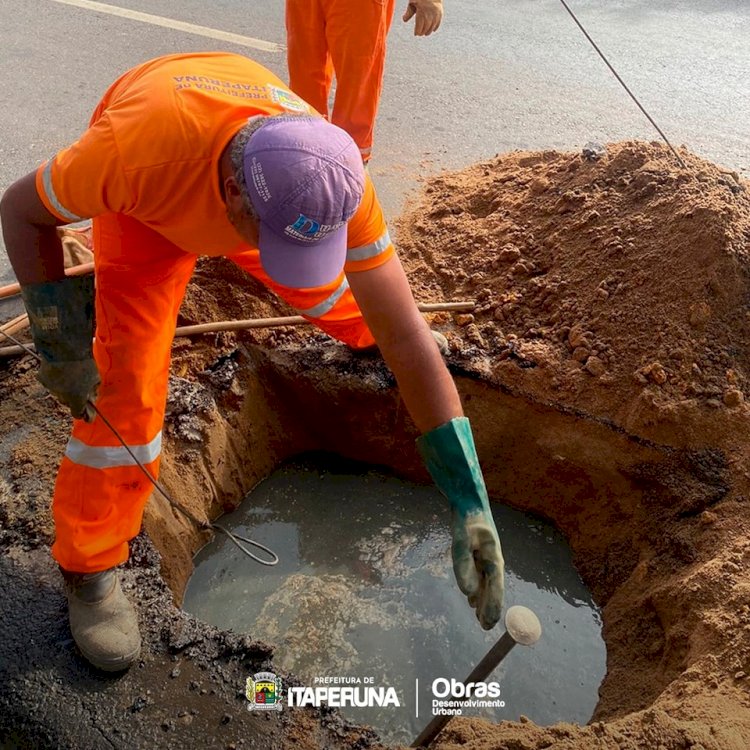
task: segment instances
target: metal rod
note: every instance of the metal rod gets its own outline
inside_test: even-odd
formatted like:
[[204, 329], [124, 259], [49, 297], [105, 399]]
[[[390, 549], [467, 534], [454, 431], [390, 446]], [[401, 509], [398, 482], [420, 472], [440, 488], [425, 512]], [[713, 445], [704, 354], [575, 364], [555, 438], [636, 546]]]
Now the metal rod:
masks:
[[673, 147], [662, 130], [625, 83], [604, 54], [597, 45], [565, 1], [566, 0], [560, 0], [563, 6], [598, 54], [608, 67], [617, 80], [642, 112], [657, 131], [676, 158], [682, 168], [686, 168], [685, 163]]
[[[512, 606], [506, 613], [505, 619], [506, 631], [503, 635], [463, 681], [464, 686], [471, 682], [481, 682], [485, 680], [517, 643], [528, 646], [536, 642], [541, 635], [541, 625], [536, 615], [528, 608], [521, 606]], [[453, 716], [447, 715], [438, 715], [433, 718], [412, 743], [410, 747], [416, 748], [429, 746]], [[455, 700], [468, 700], [470, 696]]]

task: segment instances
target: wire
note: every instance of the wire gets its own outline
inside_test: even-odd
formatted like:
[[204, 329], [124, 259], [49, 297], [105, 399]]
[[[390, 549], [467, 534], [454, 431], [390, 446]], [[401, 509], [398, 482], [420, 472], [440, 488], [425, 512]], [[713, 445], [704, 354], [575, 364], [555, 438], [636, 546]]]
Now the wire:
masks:
[[623, 80], [597, 45], [568, 5], [565, 0], [559, 0], [585, 36], [619, 82], [660, 135], [666, 144], [675, 156], [681, 167], [687, 168], [685, 163], [671, 144], [664, 133], [651, 116], [642, 105]]
[[[278, 555], [269, 548], [258, 542], [230, 531], [222, 525], [200, 520], [180, 503], [173, 499], [146, 467], [141, 462], [124, 440], [118, 431], [99, 409], [93, 401], [89, 399], [88, 403], [130, 456], [141, 471], [172, 507], [181, 513], [203, 530], [213, 530], [224, 534], [245, 554], [260, 564], [267, 566], [275, 566], [279, 561]], [[39, 362], [43, 361], [41, 356], [11, 335], [0, 329], [1, 334], [22, 348]], [[261, 550], [269, 556], [268, 560], [261, 559], [250, 550], [243, 543]]]

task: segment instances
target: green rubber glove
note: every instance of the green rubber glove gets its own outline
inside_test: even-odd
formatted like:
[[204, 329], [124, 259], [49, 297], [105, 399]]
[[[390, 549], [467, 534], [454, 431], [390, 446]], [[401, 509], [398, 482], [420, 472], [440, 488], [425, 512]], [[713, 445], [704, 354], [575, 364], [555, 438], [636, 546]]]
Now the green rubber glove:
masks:
[[81, 276], [22, 286], [21, 292], [26, 309], [29, 315], [32, 336], [37, 352], [42, 360], [37, 378], [60, 402], [69, 407], [74, 418], [92, 421], [95, 417], [95, 413], [89, 401], [94, 402], [100, 379], [91, 349], [93, 335], [94, 281], [93, 276]]
[[452, 552], [454, 573], [459, 587], [475, 610], [482, 628], [489, 630], [497, 623], [501, 615], [504, 590], [504, 562], [497, 532], [489, 505], [489, 501], [474, 443], [469, 420], [460, 416], [425, 434], [417, 440], [417, 446], [426, 466], [436, 485], [448, 499], [452, 509]]

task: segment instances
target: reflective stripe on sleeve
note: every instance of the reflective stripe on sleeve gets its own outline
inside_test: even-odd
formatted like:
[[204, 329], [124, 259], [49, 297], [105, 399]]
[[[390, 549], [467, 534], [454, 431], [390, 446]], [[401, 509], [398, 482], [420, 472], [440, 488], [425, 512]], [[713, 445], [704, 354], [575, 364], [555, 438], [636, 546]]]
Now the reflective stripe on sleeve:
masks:
[[349, 287], [348, 281], [345, 277], [335, 291], [324, 300], [318, 304], [308, 309], [296, 309], [301, 314], [313, 318], [321, 318], [333, 308], [336, 303]]
[[367, 245], [348, 249], [347, 254], [347, 261], [363, 261], [374, 257], [380, 254], [391, 244], [391, 239], [387, 230], [376, 242]]
[[58, 214], [64, 218], [72, 222], [80, 221], [86, 217], [81, 217], [69, 211], [61, 204], [56, 195], [52, 183], [51, 175], [52, 161], [51, 159], [45, 166], [43, 171], [42, 178], [43, 187], [49, 202]]
[[[66, 457], [77, 464], [97, 469], [103, 469], [135, 466], [133, 459], [123, 446], [114, 447], [90, 446], [75, 438], [70, 438], [65, 453]], [[161, 453], [162, 434], [160, 431], [153, 440], [146, 444], [128, 446], [141, 463], [146, 464], [153, 462]]]

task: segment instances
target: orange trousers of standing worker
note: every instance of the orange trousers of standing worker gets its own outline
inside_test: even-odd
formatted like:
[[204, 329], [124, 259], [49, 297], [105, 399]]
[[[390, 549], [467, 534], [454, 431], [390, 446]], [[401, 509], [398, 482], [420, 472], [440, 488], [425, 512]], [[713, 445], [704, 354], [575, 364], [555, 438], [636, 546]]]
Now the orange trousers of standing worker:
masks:
[[[394, 0], [286, 0], [287, 56], [291, 89], [333, 123], [348, 132], [359, 148], [365, 163], [371, 158], [374, 127], [381, 92], [386, 51], [386, 40], [394, 12]], [[332, 113], [329, 118], [328, 99], [334, 72], [336, 79], [336, 91]]]
[[[94, 220], [93, 238], [96, 279], [96, 331], [93, 351], [101, 379], [96, 405], [154, 477], [158, 476], [162, 429], [166, 403], [171, 349], [180, 304], [198, 257], [184, 251], [140, 222], [120, 214], [107, 214]], [[57, 477], [53, 502], [56, 537], [51, 553], [64, 570], [83, 573], [104, 570], [124, 562], [128, 556], [128, 543], [140, 530], [144, 508], [153, 487], [99, 416], [91, 424], [77, 419]], [[263, 271], [256, 249], [227, 256], [326, 332], [354, 348], [368, 347], [374, 343], [343, 274], [328, 286], [309, 289], [289, 289], [273, 283]]]

